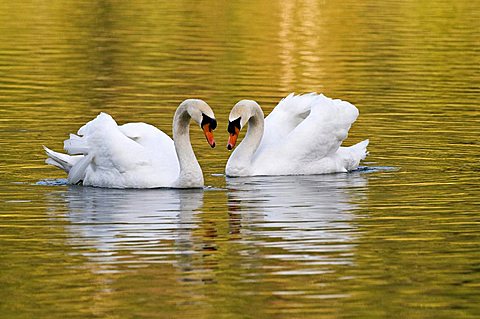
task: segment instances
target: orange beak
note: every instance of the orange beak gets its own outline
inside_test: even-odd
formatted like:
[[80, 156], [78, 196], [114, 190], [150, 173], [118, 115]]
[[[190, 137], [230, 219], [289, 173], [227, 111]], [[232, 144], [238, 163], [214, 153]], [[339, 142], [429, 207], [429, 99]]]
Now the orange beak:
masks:
[[210, 127], [210, 123], [207, 123], [203, 125], [202, 128], [206, 138], [209, 145], [213, 148], [215, 147], [215, 142], [214, 138], [213, 133]]
[[229, 137], [227, 145], [227, 149], [230, 150], [232, 150], [235, 146], [239, 133], [239, 130], [236, 126], [235, 128], [235, 132], [234, 134], [230, 134]]

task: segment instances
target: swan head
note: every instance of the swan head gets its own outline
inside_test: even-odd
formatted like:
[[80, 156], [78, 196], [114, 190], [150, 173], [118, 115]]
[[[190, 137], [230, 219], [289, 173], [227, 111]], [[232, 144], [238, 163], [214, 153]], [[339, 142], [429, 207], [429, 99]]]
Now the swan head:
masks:
[[240, 130], [245, 126], [251, 117], [253, 117], [258, 110], [263, 114], [260, 107], [256, 101], [250, 100], [241, 100], [235, 104], [230, 113], [229, 118], [229, 122], [227, 130], [229, 133], [229, 139], [227, 145], [227, 150], [232, 150], [235, 146]]
[[217, 123], [214, 113], [210, 106], [204, 101], [200, 99], [187, 99], [181, 103], [186, 109], [189, 116], [200, 126], [204, 133], [208, 143], [213, 149], [215, 146], [215, 142], [213, 134], [213, 130], [215, 130]]

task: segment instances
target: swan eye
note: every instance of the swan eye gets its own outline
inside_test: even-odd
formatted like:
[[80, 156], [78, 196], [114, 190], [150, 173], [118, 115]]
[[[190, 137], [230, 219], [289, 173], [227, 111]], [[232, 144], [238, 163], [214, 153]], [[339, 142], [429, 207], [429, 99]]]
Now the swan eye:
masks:
[[234, 134], [236, 133], [235, 129], [236, 127], [239, 131], [241, 129], [240, 124], [241, 117], [238, 118], [232, 121], [229, 121], [229, 122], [227, 130], [230, 134]]
[[212, 130], [215, 130], [217, 126], [217, 121], [215, 119], [211, 119], [210, 126]]
[[203, 113], [202, 114], [202, 118], [201, 127], [202, 127], [206, 124], [210, 124], [210, 130], [215, 130], [217, 123], [216, 119], [211, 118]]

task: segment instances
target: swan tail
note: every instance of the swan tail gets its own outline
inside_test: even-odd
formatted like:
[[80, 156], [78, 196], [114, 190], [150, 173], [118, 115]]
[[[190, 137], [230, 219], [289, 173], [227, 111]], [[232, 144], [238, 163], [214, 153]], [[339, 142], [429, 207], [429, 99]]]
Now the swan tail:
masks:
[[340, 147], [337, 154], [339, 154], [343, 160], [342, 165], [345, 171], [351, 171], [357, 169], [361, 161], [365, 159], [368, 154], [367, 147], [369, 143], [368, 139], [349, 147]]
[[368, 156], [369, 152], [367, 151], [367, 147], [369, 143], [369, 139], [367, 139], [363, 141], [356, 144], [350, 147], [355, 155], [356, 158], [358, 158], [358, 162], [365, 159]]
[[57, 167], [67, 172], [69, 184], [78, 184], [83, 182], [88, 177], [90, 164], [95, 168], [98, 161], [104, 164], [108, 169], [112, 162], [109, 156], [109, 150], [112, 146], [109, 144], [115, 144], [114, 147], [121, 143], [112, 143], [118, 135], [125, 136], [121, 133], [118, 133], [118, 126], [111, 116], [105, 113], [100, 113], [97, 117], [84, 125], [79, 129], [77, 134], [70, 134], [69, 138], [64, 141], [64, 149], [69, 154], [58, 153], [44, 147], [48, 157], [46, 163]]
[[79, 156], [72, 156], [54, 151], [50, 149], [45, 146], [43, 146], [44, 149], [48, 158], [44, 161], [48, 164], [54, 166], [63, 170], [67, 173], [69, 173], [72, 168], [80, 159], [81, 155]]
[[71, 167], [70, 171], [68, 173], [68, 182], [71, 184], [77, 184], [82, 183], [85, 177], [87, 167], [92, 163], [93, 155], [89, 154], [85, 156], [81, 156], [81, 157], [75, 165]]

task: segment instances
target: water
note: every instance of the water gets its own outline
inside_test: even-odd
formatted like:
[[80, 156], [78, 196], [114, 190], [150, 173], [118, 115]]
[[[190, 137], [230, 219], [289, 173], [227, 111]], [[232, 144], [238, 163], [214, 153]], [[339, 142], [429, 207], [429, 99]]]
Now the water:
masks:
[[[479, 179], [480, 7], [476, 1], [234, 1], [175, 1], [159, 3], [149, 0], [136, 2], [87, 1], [67, 2], [0, 1], [0, 318], [13, 318], [467, 318], [480, 318], [480, 202]], [[191, 126], [192, 143], [202, 166], [207, 187], [203, 190], [108, 190], [65, 185], [63, 172], [45, 165], [41, 144], [61, 151], [63, 139], [101, 111], [110, 112], [119, 122], [138, 121], [150, 122], [170, 134], [173, 111], [184, 98], [204, 98], [213, 108], [218, 119], [217, 148], [209, 149], [199, 128]], [[226, 150], [228, 112], [238, 99], [256, 98], [267, 115], [279, 100], [291, 92], [315, 91], [350, 101], [360, 109], [360, 117], [350, 131], [347, 146], [369, 137], [371, 142], [365, 169], [349, 174], [296, 177], [224, 178], [223, 171], [229, 154]]]

